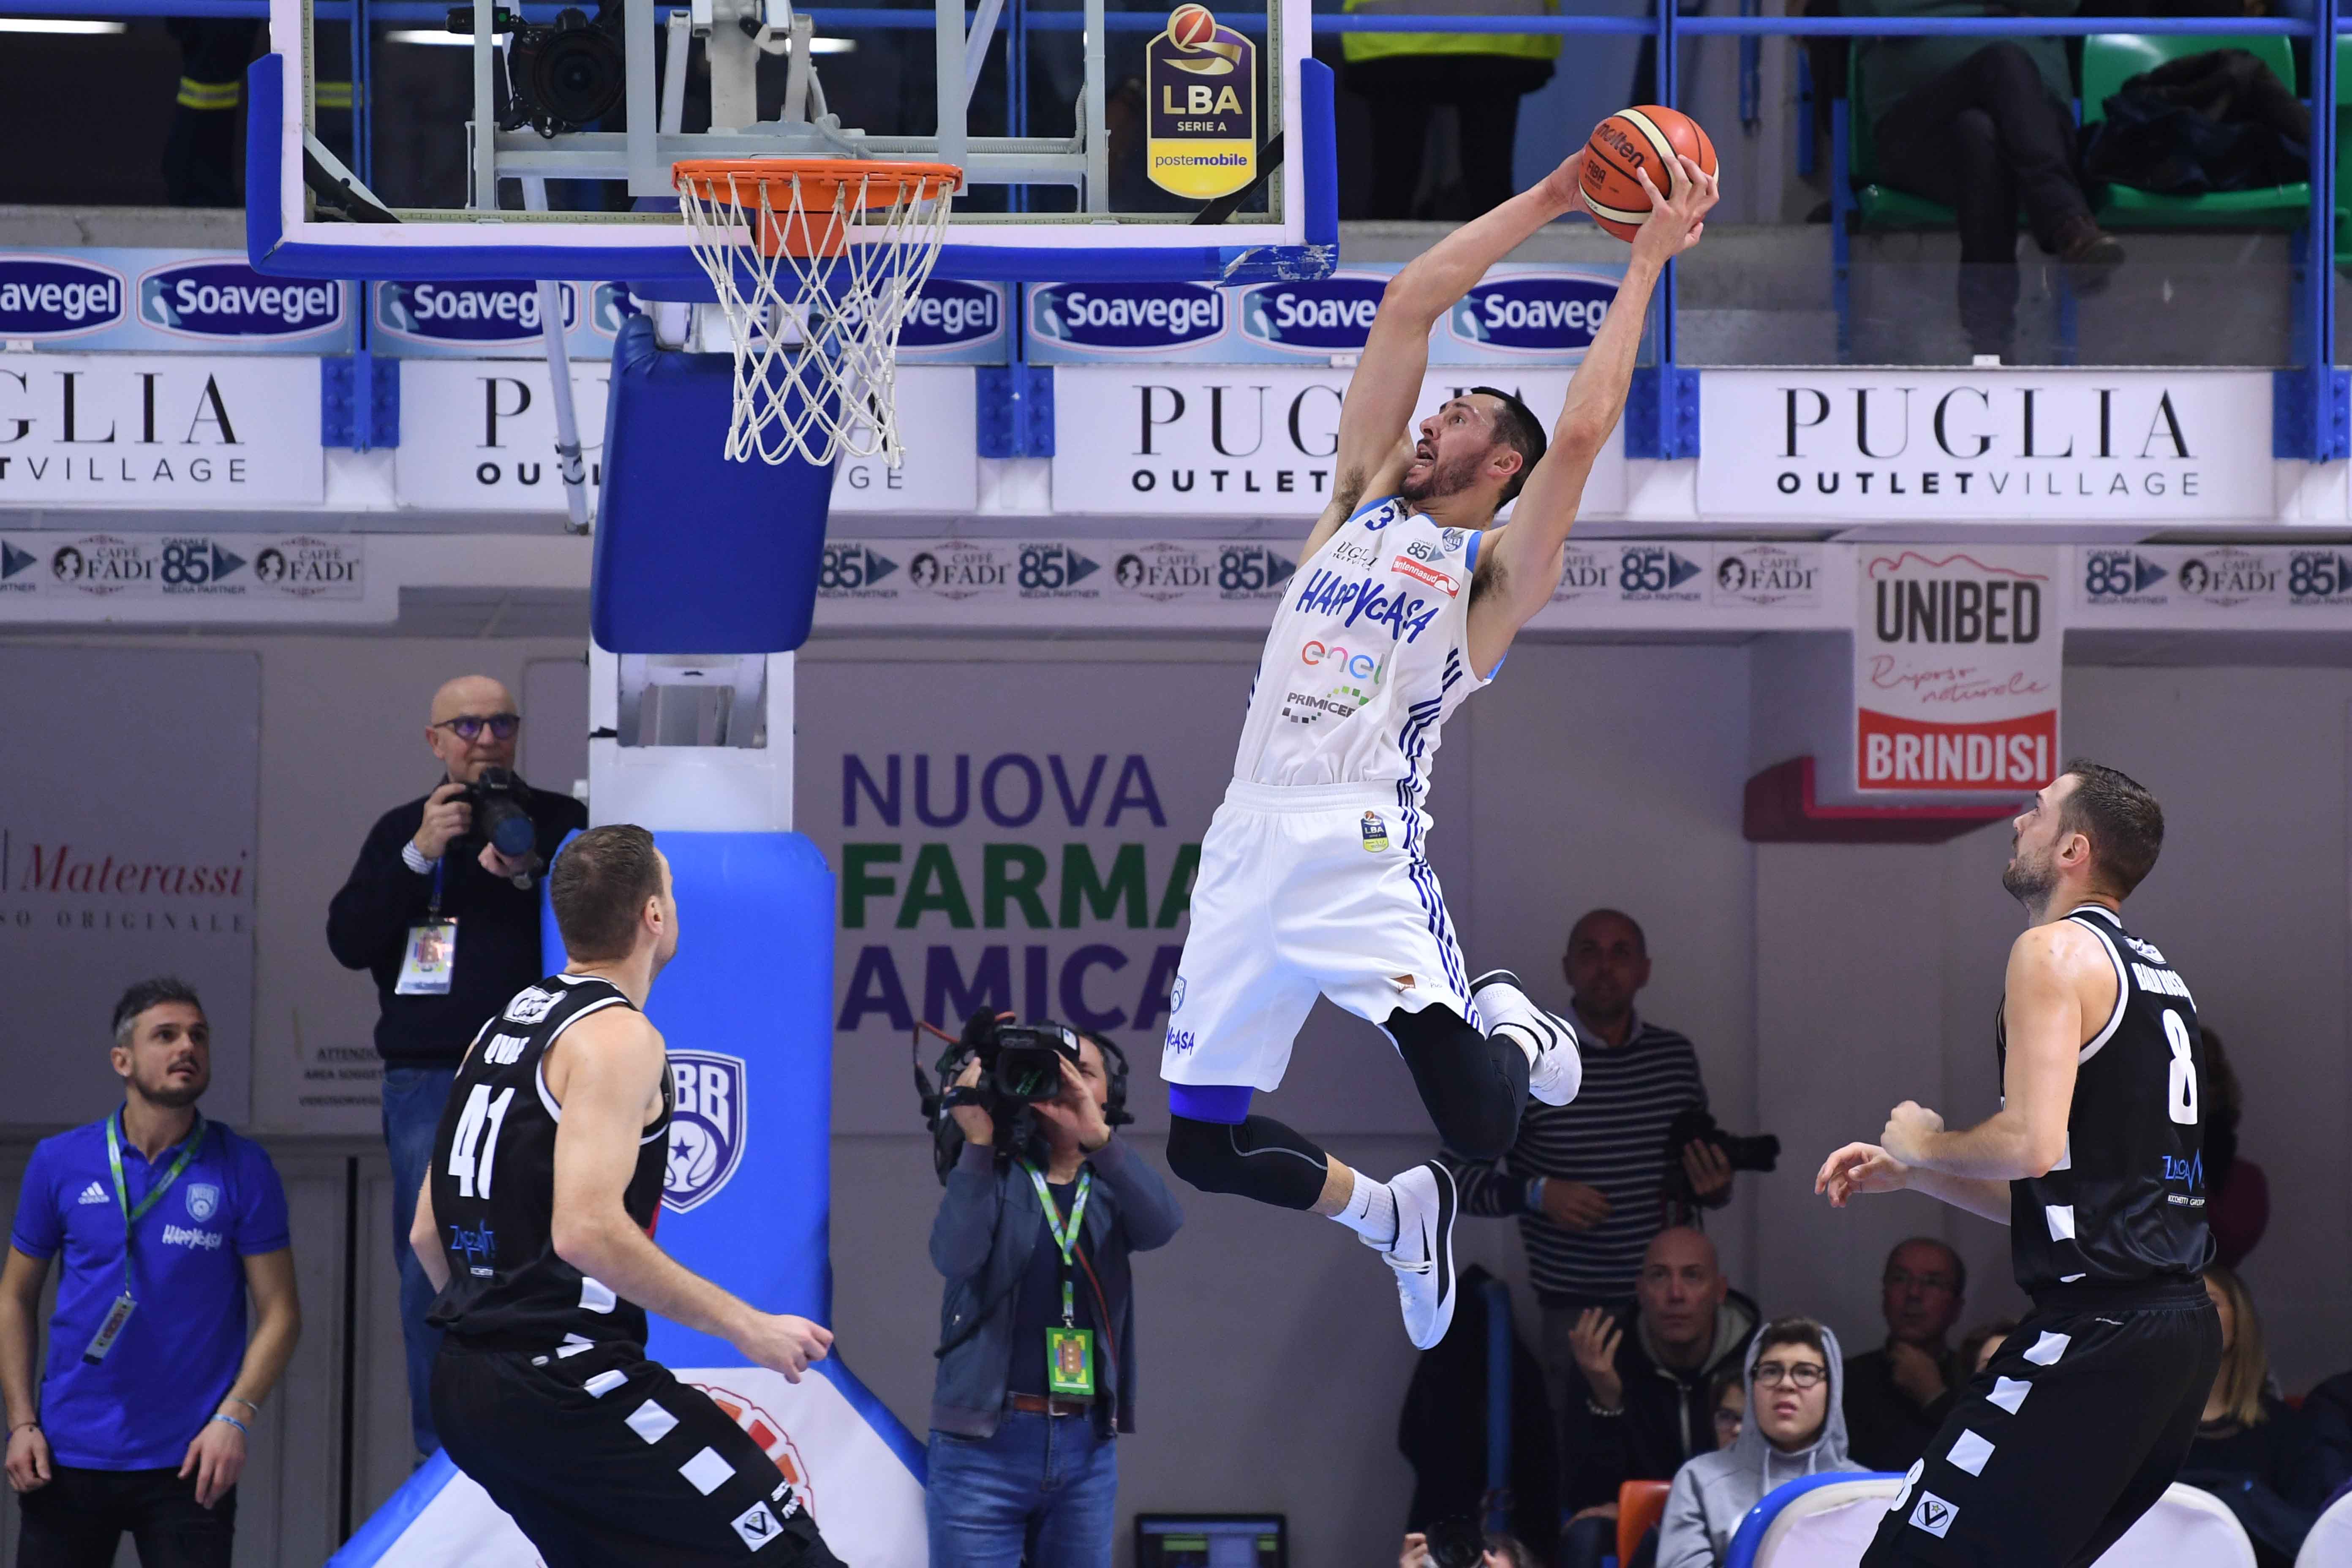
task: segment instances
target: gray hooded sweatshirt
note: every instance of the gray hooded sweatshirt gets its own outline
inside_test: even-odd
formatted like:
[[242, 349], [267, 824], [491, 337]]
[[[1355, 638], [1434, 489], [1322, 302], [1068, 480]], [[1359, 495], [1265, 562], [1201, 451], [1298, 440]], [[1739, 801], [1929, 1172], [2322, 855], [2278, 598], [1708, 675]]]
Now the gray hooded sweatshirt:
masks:
[[1826, 1420], [1811, 1446], [1791, 1454], [1772, 1447], [1753, 1417], [1755, 1367], [1759, 1357], [1757, 1342], [1750, 1342], [1744, 1363], [1751, 1413], [1732, 1447], [1697, 1456], [1681, 1467], [1674, 1478], [1660, 1530], [1655, 1568], [1717, 1568], [1745, 1516], [1766, 1494], [1790, 1480], [1829, 1471], [1868, 1472], [1846, 1455], [1847, 1432], [1843, 1409], [1843, 1362], [1835, 1335], [1825, 1327], [1822, 1330], [1828, 1368]]

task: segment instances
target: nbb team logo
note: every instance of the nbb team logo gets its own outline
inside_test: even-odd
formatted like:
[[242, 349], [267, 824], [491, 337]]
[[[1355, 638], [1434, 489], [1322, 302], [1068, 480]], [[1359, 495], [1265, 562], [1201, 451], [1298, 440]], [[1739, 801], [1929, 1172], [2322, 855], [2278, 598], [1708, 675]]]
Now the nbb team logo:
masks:
[[1223, 296], [1215, 287], [1189, 283], [1135, 283], [1128, 284], [1047, 284], [1029, 289], [1029, 324], [1032, 333], [1050, 343], [1089, 353], [1149, 354], [1203, 343], [1223, 336], [1227, 329]]
[[[539, 340], [542, 327], [538, 284], [529, 281], [486, 280], [456, 282], [386, 282], [376, 285], [376, 322], [384, 332], [415, 342], [471, 345], [523, 343]], [[574, 283], [559, 284], [566, 331], [578, 324], [581, 289]]]
[[1005, 321], [1003, 294], [1001, 286], [934, 279], [927, 281], [908, 312], [900, 330], [899, 353], [919, 354], [967, 348], [991, 341], [1002, 333]]
[[1475, 287], [1446, 316], [1448, 330], [1456, 340], [1488, 350], [1532, 355], [1581, 354], [1591, 344], [1615, 298], [1617, 280], [1568, 274], [1508, 274]]
[[1386, 284], [1385, 278], [1339, 275], [1318, 281], [1271, 283], [1249, 289], [1240, 295], [1241, 331], [1249, 342], [1279, 350], [1315, 356], [1360, 352], [1377, 313]]
[[142, 274], [138, 284], [139, 316], [147, 325], [173, 334], [212, 341], [280, 341], [318, 335], [341, 326], [344, 318], [345, 285], [340, 281], [266, 279], [237, 258], [215, 258], [173, 263]]
[[103, 330], [122, 321], [128, 291], [123, 274], [98, 263], [51, 256], [0, 254], [0, 339], [58, 339]]
[[707, 1051], [672, 1048], [667, 1054], [675, 1091], [662, 1205], [674, 1212], [687, 1213], [719, 1194], [739, 1165], [745, 1147], [745, 1105], [748, 1077], [744, 1058]]

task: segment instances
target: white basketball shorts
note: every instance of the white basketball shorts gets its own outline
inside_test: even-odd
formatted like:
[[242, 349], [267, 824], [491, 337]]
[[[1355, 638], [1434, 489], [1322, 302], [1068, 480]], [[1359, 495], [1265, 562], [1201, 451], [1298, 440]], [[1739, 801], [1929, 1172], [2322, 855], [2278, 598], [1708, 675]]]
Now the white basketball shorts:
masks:
[[1163, 1052], [1162, 1078], [1171, 1083], [1273, 1090], [1284, 1076], [1295, 1037], [1318, 994], [1374, 1024], [1442, 1002], [1475, 1026], [1463, 959], [1434, 871], [1423, 857], [1429, 820], [1415, 807], [1400, 805], [1399, 783], [1277, 787], [1234, 781], [1205, 834], [1191, 905], [1191, 929], [1171, 994], [1171, 1020]]

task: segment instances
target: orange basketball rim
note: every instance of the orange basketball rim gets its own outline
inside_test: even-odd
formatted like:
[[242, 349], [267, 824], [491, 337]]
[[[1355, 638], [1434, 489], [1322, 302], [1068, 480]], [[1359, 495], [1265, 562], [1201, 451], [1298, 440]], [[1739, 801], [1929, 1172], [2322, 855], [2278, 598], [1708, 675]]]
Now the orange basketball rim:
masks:
[[782, 158], [685, 160], [673, 164], [674, 185], [712, 206], [731, 206], [742, 212], [761, 255], [820, 258], [841, 256], [856, 215], [866, 210], [897, 208], [950, 196], [962, 186], [962, 171], [948, 163], [885, 162], [842, 158]]

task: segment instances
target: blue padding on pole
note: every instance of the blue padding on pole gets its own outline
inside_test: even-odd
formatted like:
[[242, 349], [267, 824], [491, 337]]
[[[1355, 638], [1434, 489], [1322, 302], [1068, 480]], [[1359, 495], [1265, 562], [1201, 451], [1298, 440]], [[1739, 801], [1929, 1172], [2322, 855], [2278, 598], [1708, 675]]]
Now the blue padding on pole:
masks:
[[1887, 1472], [1861, 1473], [1849, 1471], [1813, 1475], [1785, 1483], [1766, 1495], [1746, 1514], [1727, 1550], [1722, 1568], [1755, 1568], [1756, 1556], [1764, 1536], [1781, 1510], [1794, 1499], [1822, 1487], [1874, 1479], [1901, 1481], [1901, 1474]]
[[1300, 62], [1300, 116], [1304, 142], [1303, 186], [1307, 205], [1303, 229], [1304, 240], [1311, 247], [1338, 247], [1339, 219], [1335, 98], [1337, 79], [1329, 66], [1309, 57]]
[[655, 341], [651, 319], [638, 315], [623, 323], [614, 349], [592, 581], [592, 632], [598, 646], [615, 653], [741, 654], [788, 651], [803, 644], [810, 630], [834, 470], [801, 462], [729, 461], [722, 451], [734, 398], [730, 357], [663, 351]]
[[1489, 1279], [1483, 1288], [1486, 1315], [1486, 1489], [1489, 1500], [1484, 1528], [1499, 1533], [1509, 1529], [1508, 1509], [1504, 1505], [1511, 1485], [1512, 1459], [1514, 1326], [1508, 1288], [1502, 1280]]
[[369, 1568], [389, 1552], [424, 1510], [460, 1472], [445, 1452], [437, 1451], [424, 1461], [374, 1514], [365, 1521], [328, 1561], [325, 1568]]

